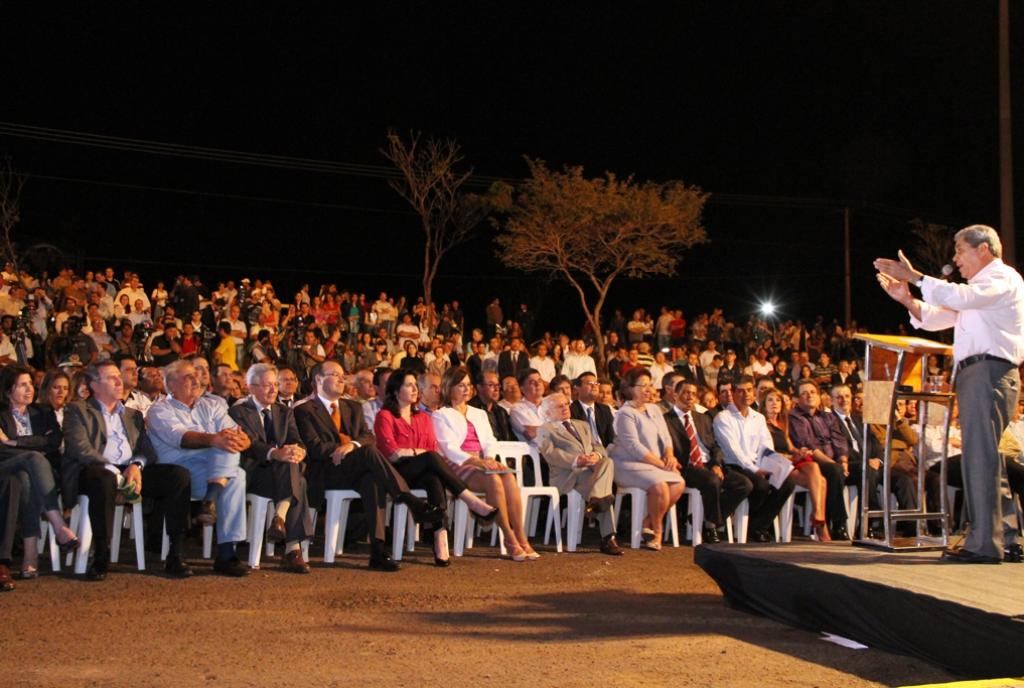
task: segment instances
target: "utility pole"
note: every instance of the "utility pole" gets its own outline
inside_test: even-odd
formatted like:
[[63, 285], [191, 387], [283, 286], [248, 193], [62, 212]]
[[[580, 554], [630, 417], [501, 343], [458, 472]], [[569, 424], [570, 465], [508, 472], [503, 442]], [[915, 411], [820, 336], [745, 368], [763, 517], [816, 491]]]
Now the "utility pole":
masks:
[[1009, 59], [1009, 13], [1008, 0], [999, 0], [998, 54], [999, 70], [999, 148], [1000, 170], [1000, 234], [1003, 251], [1003, 261], [1015, 267], [1015, 238], [1012, 167], [1013, 162], [1011, 132], [1010, 68]]

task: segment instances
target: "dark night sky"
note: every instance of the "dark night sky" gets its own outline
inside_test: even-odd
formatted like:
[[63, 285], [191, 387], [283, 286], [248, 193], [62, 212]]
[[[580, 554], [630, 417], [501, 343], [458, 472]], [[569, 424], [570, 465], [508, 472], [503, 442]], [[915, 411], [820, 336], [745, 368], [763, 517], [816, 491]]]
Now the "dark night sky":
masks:
[[[724, 303], [738, 316], [758, 295], [775, 293], [791, 316], [842, 315], [841, 215], [833, 209], [738, 205], [735, 195], [823, 198], [872, 204], [853, 213], [854, 316], [876, 327], [892, 327], [900, 312], [880, 298], [868, 264], [874, 253], [912, 244], [906, 222], [915, 215], [950, 224], [998, 223], [996, 2], [746, 2], [453, 4], [388, 3], [375, 10], [324, 4], [242, 11], [234, 3], [154, 10], [150, 4], [27, 11], [0, 2], [0, 41], [5, 54], [0, 121], [100, 134], [350, 163], [386, 164], [378, 151], [388, 127], [458, 138], [469, 164], [485, 176], [521, 177], [522, 155], [654, 180], [682, 179], [721, 196], [705, 212], [711, 243], [685, 255], [678, 279], [621, 284], [615, 305], [676, 303], [692, 311]], [[183, 263], [242, 267], [200, 269], [212, 277], [263, 274], [289, 285], [304, 277], [362, 289], [416, 292], [420, 247], [416, 221], [380, 178], [290, 171], [122, 152], [0, 135], [0, 149], [31, 177], [23, 197], [23, 233], [59, 244], [71, 256], [107, 257], [138, 266], [148, 282], [175, 274]], [[575, 317], [569, 291], [508, 273], [495, 260], [489, 229], [442, 267], [441, 299], [472, 288], [469, 306], [491, 294], [535, 300], [545, 321]], [[52, 176], [349, 206], [345, 208], [263, 202], [56, 181]], [[1015, 108], [1023, 109], [1020, 17], [1014, 17]], [[1014, 134], [1019, 162], [1024, 131], [1018, 115]]]

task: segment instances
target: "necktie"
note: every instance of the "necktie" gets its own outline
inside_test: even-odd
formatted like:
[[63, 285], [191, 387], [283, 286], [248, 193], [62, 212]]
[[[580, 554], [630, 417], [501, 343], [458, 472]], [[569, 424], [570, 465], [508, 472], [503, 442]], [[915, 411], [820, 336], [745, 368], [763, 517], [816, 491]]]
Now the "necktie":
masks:
[[264, 429], [267, 443], [276, 446], [277, 441], [272, 418], [271, 410], [268, 408], [262, 410], [261, 414], [263, 418]]
[[848, 429], [853, 447], [854, 451], [859, 451], [859, 444], [857, 441], [857, 434], [854, 426], [849, 415], [845, 418], [845, 422]]
[[598, 432], [594, 415], [594, 411], [593, 407], [586, 407], [586, 413], [589, 425], [590, 425], [595, 444], [601, 444], [600, 436]]
[[339, 409], [337, 403], [332, 403], [330, 407], [331, 413], [331, 417], [334, 425], [336, 429], [340, 434], [341, 430], [341, 417]]
[[689, 460], [691, 464], [698, 467], [702, 467], [704, 463], [694, 426], [691, 421], [689, 412], [683, 416], [685, 430], [690, 444]]
[[566, 420], [567, 421], [563, 421], [563, 425], [575, 438], [582, 446], [583, 442], [582, 439], [578, 432], [575, 428], [570, 421]]

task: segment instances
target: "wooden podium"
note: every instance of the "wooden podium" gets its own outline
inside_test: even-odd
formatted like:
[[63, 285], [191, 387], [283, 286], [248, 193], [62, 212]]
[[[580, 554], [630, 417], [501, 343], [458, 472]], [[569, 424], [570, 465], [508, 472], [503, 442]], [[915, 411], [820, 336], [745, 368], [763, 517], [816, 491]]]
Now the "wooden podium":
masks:
[[[955, 395], [928, 381], [927, 356], [932, 354], [951, 356], [952, 346], [918, 337], [862, 334], [855, 334], [855, 338], [867, 343], [864, 364], [864, 432], [861, 447], [868, 448], [869, 425], [884, 425], [886, 429], [882, 460], [881, 509], [871, 511], [867, 491], [867, 458], [865, 454], [860, 488], [860, 524], [853, 544], [895, 551], [913, 551], [943, 549], [948, 543], [948, 528], [947, 465], [949, 428]], [[914, 509], [893, 509], [891, 501], [892, 421], [898, 399], [918, 401], [921, 427], [917, 449], [917, 487], [918, 507]], [[942, 414], [943, 447], [940, 459], [940, 503], [938, 512], [928, 512], [925, 488], [925, 431], [929, 415]], [[916, 522], [916, 536], [896, 538], [894, 534], [895, 522], [908, 520]], [[883, 523], [883, 539], [869, 537], [869, 521], [881, 518]], [[927, 534], [926, 520], [941, 520], [942, 537], [932, 537]]]

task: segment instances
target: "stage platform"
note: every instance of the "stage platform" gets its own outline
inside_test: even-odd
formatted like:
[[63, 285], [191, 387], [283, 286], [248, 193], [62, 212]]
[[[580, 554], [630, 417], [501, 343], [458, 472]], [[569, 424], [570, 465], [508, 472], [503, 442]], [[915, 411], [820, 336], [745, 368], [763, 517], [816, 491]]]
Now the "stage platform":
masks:
[[716, 581], [729, 603], [808, 630], [837, 634], [875, 648], [916, 656], [974, 678], [1024, 676], [1024, 564], [971, 565], [942, 562], [939, 552], [890, 553], [843, 544], [739, 544], [699, 545], [694, 561]]

